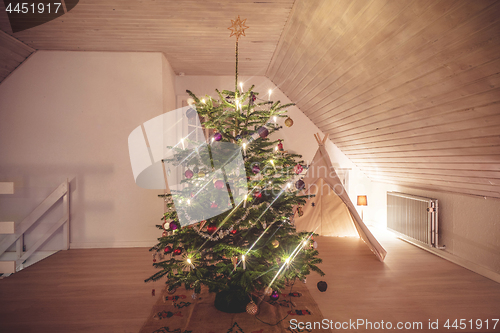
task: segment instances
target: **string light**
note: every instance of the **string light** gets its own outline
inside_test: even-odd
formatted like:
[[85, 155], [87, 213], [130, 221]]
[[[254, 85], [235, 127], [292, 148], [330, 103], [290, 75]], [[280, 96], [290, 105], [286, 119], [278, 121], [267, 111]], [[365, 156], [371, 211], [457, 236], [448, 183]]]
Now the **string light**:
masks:
[[246, 145], [248, 144], [244, 143], [243, 144], [243, 148], [244, 156], [246, 156]]
[[202, 99], [201, 101], [204, 105], [206, 103], [205, 99]]
[[270, 102], [271, 99], [272, 89], [269, 89], [269, 94], [268, 99]]
[[243, 82], [240, 82], [240, 87], [243, 92]]

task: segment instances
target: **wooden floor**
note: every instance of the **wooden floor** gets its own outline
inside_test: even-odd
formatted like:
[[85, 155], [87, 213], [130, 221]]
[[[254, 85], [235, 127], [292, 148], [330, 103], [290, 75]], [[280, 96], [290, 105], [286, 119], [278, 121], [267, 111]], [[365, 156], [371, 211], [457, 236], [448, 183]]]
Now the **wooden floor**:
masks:
[[[475, 324], [477, 319], [486, 320], [500, 317], [500, 284], [492, 281], [390, 236], [377, 235], [388, 252], [385, 263], [380, 263], [359, 239], [318, 237], [319, 250], [324, 261], [321, 268], [328, 274], [323, 278], [313, 273], [307, 280], [307, 285], [325, 317], [336, 322], [355, 321], [360, 319], [377, 322], [423, 322], [423, 330], [403, 330], [407, 332], [478, 332], [486, 330], [449, 330], [442, 327], [447, 319], [466, 319], [468, 326], [471, 318]], [[150, 253], [145, 248], [129, 248], [125, 249], [95, 249], [62, 251], [22, 271], [0, 281], [0, 332], [12, 333], [31, 332], [66, 332], [139, 332], [158, 296], [152, 297], [150, 292], [154, 287], [158, 294], [164, 284], [160, 282], [146, 284], [142, 281], [154, 271], [151, 267], [152, 259]], [[328, 290], [322, 293], [317, 290], [316, 284], [320, 279], [328, 282]], [[439, 330], [427, 330], [428, 321], [439, 321]], [[363, 327], [345, 331], [358, 332], [370, 331]], [[500, 322], [494, 331], [490, 328], [489, 332], [500, 331]], [[305, 316], [297, 320], [308, 320]]]
[[[341, 323], [361, 319], [372, 322], [391, 322], [394, 327], [400, 322], [422, 322], [422, 330], [411, 329], [406, 332], [500, 332], [500, 320], [494, 331], [491, 326], [493, 318], [500, 319], [500, 284], [445, 260], [396, 238], [391, 233], [374, 230], [374, 234], [386, 249], [388, 253], [384, 263], [380, 262], [360, 239], [350, 238], [317, 237], [318, 249], [324, 262], [320, 266], [326, 274], [323, 278], [313, 273], [307, 280], [307, 286], [325, 318]], [[466, 330], [449, 329], [442, 327], [448, 318], [452, 324], [455, 319], [464, 319], [468, 326]], [[328, 290], [322, 294], [315, 285], [322, 279], [328, 283]], [[364, 325], [350, 332], [380, 332], [382, 329], [367, 329]], [[439, 329], [428, 330], [429, 321], [434, 322], [438, 320]], [[483, 319], [483, 329], [476, 329], [476, 319]], [[489, 330], [485, 330], [485, 319], [489, 319]], [[473, 329], [470, 328], [472, 318]]]

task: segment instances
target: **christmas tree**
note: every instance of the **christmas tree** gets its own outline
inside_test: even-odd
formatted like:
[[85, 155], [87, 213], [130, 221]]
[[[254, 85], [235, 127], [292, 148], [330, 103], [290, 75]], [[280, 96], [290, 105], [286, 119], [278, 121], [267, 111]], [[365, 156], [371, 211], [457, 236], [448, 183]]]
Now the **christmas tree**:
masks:
[[[313, 271], [325, 275], [316, 265], [322, 262], [312, 244], [312, 233], [297, 233], [293, 224], [293, 208], [305, 203], [305, 197], [298, 195], [304, 184], [301, 180], [294, 182], [294, 178], [303, 171], [304, 165], [300, 155], [284, 152], [281, 140], [271, 141], [269, 135], [281, 129], [276, 123], [276, 118], [286, 118], [286, 111], [292, 104], [281, 105], [280, 101], [260, 100], [253, 86], [245, 91], [238, 87], [238, 38], [244, 34], [244, 22], [237, 18], [230, 29], [236, 37], [236, 70], [235, 91], [216, 91], [217, 96], [200, 99], [191, 92], [192, 104], [186, 111], [187, 118], [200, 123], [209, 135], [201, 143], [189, 135], [180, 145], [169, 147], [174, 154], [163, 162], [184, 170], [182, 180], [178, 188], [165, 195], [166, 211], [158, 228], [163, 230], [162, 236], [151, 250], [159, 253], [161, 259], [153, 264], [159, 271], [145, 281], [165, 279], [170, 291], [182, 286], [199, 294], [202, 286], [207, 286], [210, 292], [219, 293], [215, 301], [225, 304], [233, 302], [248, 303], [252, 294], [261, 291], [268, 295], [274, 290], [282, 290], [287, 280], [303, 279]], [[292, 119], [288, 118], [286, 124], [290, 125]], [[227, 311], [240, 311], [234, 308]]]

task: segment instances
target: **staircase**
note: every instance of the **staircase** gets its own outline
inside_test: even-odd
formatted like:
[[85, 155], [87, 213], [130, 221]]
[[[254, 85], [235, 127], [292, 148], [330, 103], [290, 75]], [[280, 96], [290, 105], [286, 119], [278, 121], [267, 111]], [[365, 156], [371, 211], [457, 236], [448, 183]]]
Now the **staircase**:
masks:
[[[61, 249], [68, 250], [69, 248], [69, 183], [67, 179], [66, 181], [62, 183], [25, 218], [21, 222], [17, 223], [12, 221], [0, 222], [0, 275], [4, 277], [16, 272], [58, 251], [37, 251], [59, 228], [63, 227], [63, 243]], [[24, 235], [49, 209], [62, 199], [63, 215], [56, 223], [52, 224], [48, 231], [35, 243], [30, 245], [28, 249], [24, 243]], [[14, 194], [14, 183], [10, 182], [0, 182], [0, 195]], [[15, 243], [16, 245], [16, 252], [10, 252], [6, 251]]]

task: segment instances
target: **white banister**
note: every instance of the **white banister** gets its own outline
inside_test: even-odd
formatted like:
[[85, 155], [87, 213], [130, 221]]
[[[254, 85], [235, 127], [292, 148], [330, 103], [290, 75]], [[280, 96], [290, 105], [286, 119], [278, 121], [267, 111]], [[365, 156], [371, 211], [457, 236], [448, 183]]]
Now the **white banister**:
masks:
[[[69, 249], [69, 199], [69, 182], [67, 180], [61, 184], [45, 199], [21, 222], [11, 227], [14, 229], [0, 241], [0, 255], [6, 252], [12, 244], [16, 243], [17, 261], [16, 259], [17, 266], [25, 261], [35, 252], [63, 225], [63, 244], [62, 249]], [[24, 247], [24, 233], [30, 229], [52, 206], [58, 202], [62, 198], [63, 208], [63, 216], [57, 223], [53, 224], [47, 232], [34, 244], [26, 251]], [[7, 265], [11, 266], [5, 262], [3, 266]], [[2, 272], [0, 269], [0, 273], [9, 273], [7, 272]]]

